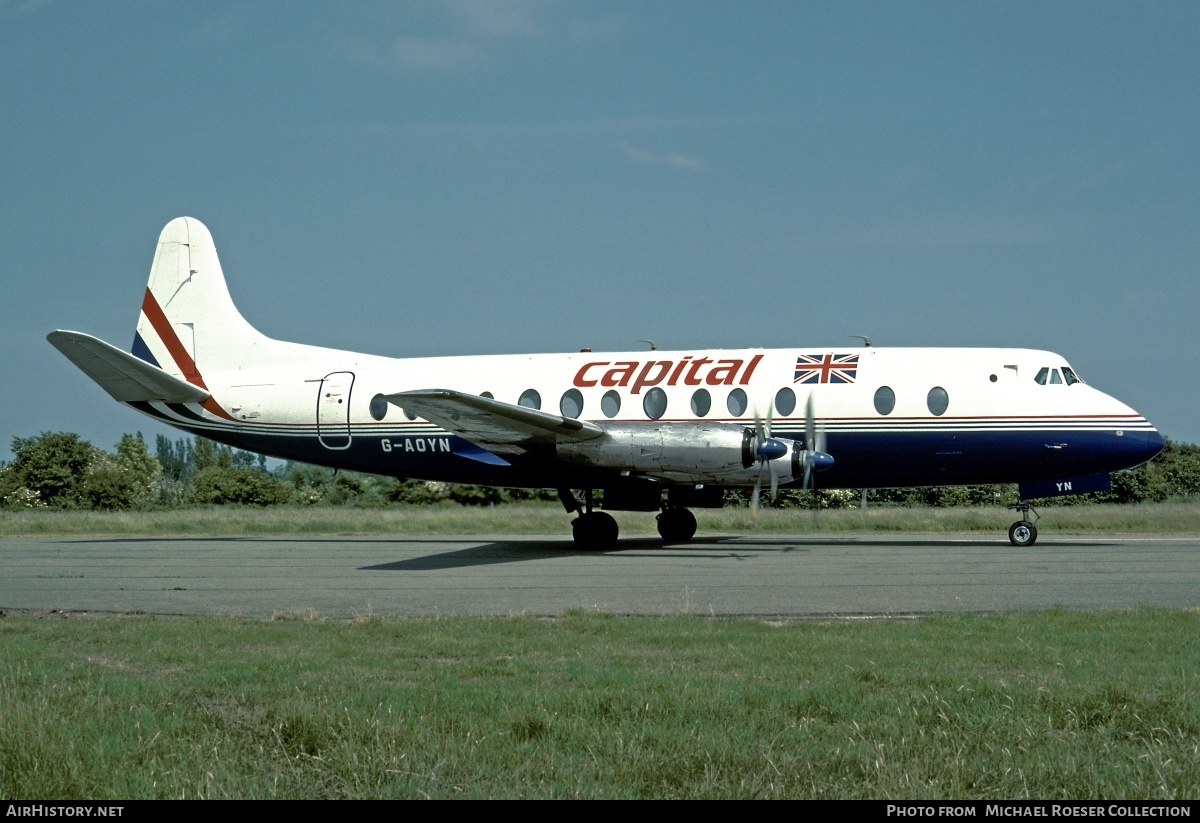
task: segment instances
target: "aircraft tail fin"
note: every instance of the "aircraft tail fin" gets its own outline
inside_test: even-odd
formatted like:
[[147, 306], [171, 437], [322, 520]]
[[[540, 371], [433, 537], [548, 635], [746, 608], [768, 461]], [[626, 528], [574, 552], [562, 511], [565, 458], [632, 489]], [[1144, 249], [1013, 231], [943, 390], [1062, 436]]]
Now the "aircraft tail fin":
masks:
[[205, 371], [235, 369], [242, 365], [257, 343], [267, 339], [243, 318], [230, 297], [211, 234], [199, 220], [180, 216], [168, 223], [161, 232], [148, 284], [144, 296], [132, 349], [136, 357], [200, 388], [206, 388], [201, 373]]

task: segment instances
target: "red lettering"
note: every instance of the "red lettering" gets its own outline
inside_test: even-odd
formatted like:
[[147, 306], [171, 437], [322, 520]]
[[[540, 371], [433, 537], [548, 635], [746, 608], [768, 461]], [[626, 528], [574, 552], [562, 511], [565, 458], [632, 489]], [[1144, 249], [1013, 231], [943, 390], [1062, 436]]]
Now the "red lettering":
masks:
[[604, 374], [600, 381], [603, 386], [627, 386], [632, 375], [638, 364], [636, 361], [617, 361], [614, 365], [620, 367], [611, 369]]
[[[734, 384], [749, 385], [751, 376], [765, 355], [757, 354], [748, 363], [739, 381], [737, 375], [746, 361], [731, 359], [717, 361], [704, 357], [693, 359], [693, 355], [686, 355], [678, 362], [666, 360], [641, 363], [634, 361], [596, 361], [584, 363], [574, 375], [573, 384], [578, 387], [587, 388], [599, 384], [609, 387], [616, 386], [627, 387], [633, 382], [632, 394], [637, 394], [645, 387], [654, 386], [664, 382], [670, 386], [678, 385], [682, 375], [684, 385], [697, 386], [706, 383], [713, 386]], [[591, 377], [591, 370], [612, 365], [599, 379]], [[713, 363], [717, 365], [706, 375], [702, 375], [702, 367]]]
[[720, 360], [718, 364], [707, 376], [707, 383], [714, 386], [719, 385], [733, 385], [737, 372], [741, 367], [744, 361], [738, 360]]
[[689, 369], [684, 381], [686, 385], [699, 385], [703, 382], [696, 375], [700, 366], [706, 364], [714, 362], [710, 359], [702, 357], [692, 362], [692, 367]]
[[594, 362], [583, 365], [576, 374], [573, 382], [576, 387], [590, 387], [596, 385], [597, 381], [593, 379], [590, 380], [585, 378], [586, 371], [595, 366], [602, 366], [610, 364], [606, 361], [602, 362]]
[[689, 354], [683, 358], [676, 367], [667, 384], [672, 386], [676, 385], [679, 377], [688, 361], [692, 358]]
[[741, 385], [748, 385], [752, 374], [756, 367], [763, 357], [762, 353], [753, 357], [744, 373], [740, 382]]
[[[634, 383], [631, 394], [638, 394], [643, 387], [656, 385], [664, 379], [673, 364], [673, 361], [649, 361], [643, 367]], [[652, 369], [657, 368], [657, 372], [652, 379], [649, 375]]]

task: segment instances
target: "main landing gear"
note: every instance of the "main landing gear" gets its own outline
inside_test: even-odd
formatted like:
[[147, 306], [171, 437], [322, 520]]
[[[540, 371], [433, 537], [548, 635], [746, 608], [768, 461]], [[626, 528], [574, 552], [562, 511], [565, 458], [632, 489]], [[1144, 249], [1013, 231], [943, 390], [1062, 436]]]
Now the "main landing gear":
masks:
[[619, 531], [618, 525], [613, 517], [606, 512], [593, 509], [593, 494], [591, 489], [585, 490], [585, 501], [582, 506], [569, 489], [559, 489], [558, 493], [560, 500], [568, 512], [577, 512], [579, 516], [572, 522], [573, 539], [577, 548], [584, 551], [607, 551], [616, 548]]
[[618, 525], [613, 517], [605, 511], [594, 511], [582, 512], [572, 523], [574, 541], [577, 548], [586, 551], [607, 551], [616, 548], [619, 531]]
[[693, 513], [688, 509], [680, 507], [667, 507], [657, 517], [657, 530], [665, 543], [683, 543], [691, 540], [697, 530], [697, 522]]
[[[1019, 500], [1016, 504], [1008, 507], [1021, 513], [1023, 519], [1012, 524], [1008, 531], [1010, 542], [1015, 546], [1022, 547], [1031, 546], [1036, 542], [1037, 534], [1036, 522], [1041, 517], [1026, 500]], [[1029, 512], [1033, 513], [1034, 521], [1029, 520]]]
[[[616, 548], [619, 530], [616, 520], [606, 512], [594, 509], [592, 489], [585, 490], [585, 501], [581, 504], [569, 489], [560, 489], [557, 494], [568, 512], [578, 513], [576, 519], [572, 521], [573, 539], [577, 548], [583, 551], [608, 551]], [[697, 530], [697, 520], [689, 509], [677, 506], [666, 506], [657, 517], [658, 532], [665, 543], [682, 543], [690, 541]]]

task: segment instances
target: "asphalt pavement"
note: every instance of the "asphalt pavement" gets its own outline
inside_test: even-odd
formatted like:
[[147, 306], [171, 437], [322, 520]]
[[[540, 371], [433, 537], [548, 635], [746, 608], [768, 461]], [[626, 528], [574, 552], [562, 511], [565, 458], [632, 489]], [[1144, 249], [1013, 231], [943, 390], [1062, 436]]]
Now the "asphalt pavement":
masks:
[[0, 610], [267, 616], [314, 613], [332, 619], [365, 615], [554, 615], [576, 608], [637, 615], [691, 614], [778, 617], [868, 617], [1051, 608], [1108, 609], [1149, 605], [1176, 608], [1200, 608], [1200, 536], [1042, 536], [1033, 547], [1018, 549], [997, 536], [700, 536], [690, 544], [666, 546], [652, 538], [624, 538], [616, 552], [582, 553], [560, 537], [460, 536], [432, 537], [0, 538]]

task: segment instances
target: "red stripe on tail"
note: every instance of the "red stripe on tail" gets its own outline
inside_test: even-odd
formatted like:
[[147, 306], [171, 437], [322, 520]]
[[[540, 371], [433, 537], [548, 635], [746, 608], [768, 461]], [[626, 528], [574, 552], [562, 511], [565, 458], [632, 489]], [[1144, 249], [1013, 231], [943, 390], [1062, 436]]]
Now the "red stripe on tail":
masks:
[[[185, 379], [192, 384], [209, 391], [197, 368], [194, 360], [183, 345], [149, 288], [147, 288], [143, 300], [142, 311], [180, 369]], [[224, 410], [211, 395], [200, 405], [215, 416], [231, 420], [235, 419]]]
[[206, 390], [207, 387], [198, 371], [194, 360], [185, 348], [149, 288], [146, 288], [142, 309], [157, 334], [180, 369], [185, 379], [190, 383]]

